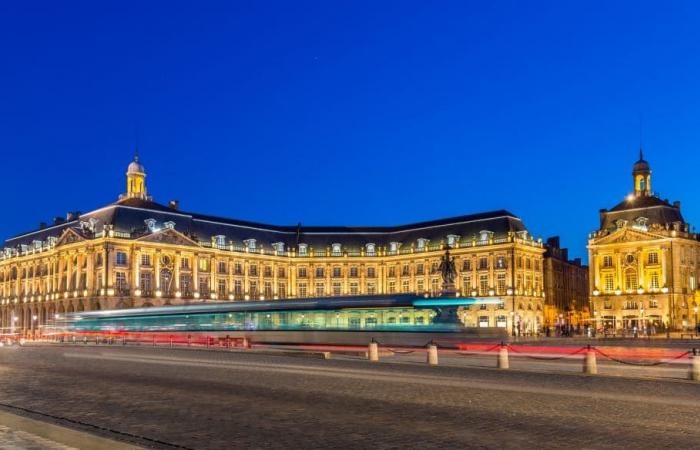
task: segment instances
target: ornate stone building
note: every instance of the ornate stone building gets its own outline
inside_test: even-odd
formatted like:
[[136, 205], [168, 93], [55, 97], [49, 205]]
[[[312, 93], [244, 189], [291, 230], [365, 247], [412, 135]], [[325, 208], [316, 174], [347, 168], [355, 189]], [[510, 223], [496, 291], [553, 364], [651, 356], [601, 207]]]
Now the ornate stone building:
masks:
[[429, 295], [438, 294], [442, 286], [437, 267], [447, 245], [456, 259], [458, 295], [501, 298], [501, 303], [463, 310], [460, 315], [468, 326], [495, 326], [532, 332], [543, 324], [543, 243], [530, 235], [520, 219], [505, 210], [392, 227], [277, 226], [183, 212], [174, 200], [165, 205], [156, 202], [147, 194], [145, 169], [136, 157], [127, 170], [127, 191], [118, 201], [85, 214], [72, 213], [64, 220], [7, 240], [0, 261], [0, 320], [5, 330], [36, 332], [62, 314], [78, 311], [200, 302], [269, 300], [314, 296], [330, 296], [411, 292]]
[[668, 326], [675, 330], [693, 327], [696, 311], [697, 280], [700, 273], [700, 242], [698, 236], [685, 221], [681, 215], [680, 202], [670, 203], [653, 194], [651, 187], [651, 170], [640, 149], [640, 157], [632, 169], [633, 192], [612, 209], [600, 211], [600, 228], [589, 236], [590, 288], [593, 317], [599, 327], [618, 329], [651, 329], [659, 331]]

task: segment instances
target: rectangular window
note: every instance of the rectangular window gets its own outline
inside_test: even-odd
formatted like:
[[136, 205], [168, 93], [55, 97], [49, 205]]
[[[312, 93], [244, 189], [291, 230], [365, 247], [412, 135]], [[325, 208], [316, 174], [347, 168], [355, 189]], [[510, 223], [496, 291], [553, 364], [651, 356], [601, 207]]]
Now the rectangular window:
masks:
[[339, 282], [333, 282], [332, 287], [332, 293], [334, 296], [338, 296], [342, 295], [342, 284]]
[[471, 260], [467, 259], [466, 258], [463, 262], [462, 269], [464, 271], [471, 271]]
[[408, 264], [404, 264], [402, 268], [402, 276], [408, 276], [410, 275], [410, 271], [409, 266]]
[[191, 293], [191, 281], [190, 274], [181, 274], [180, 277], [180, 289], [183, 296], [187, 297], [192, 294]]
[[396, 275], [396, 270], [395, 266], [390, 266], [388, 272], [388, 277], [395, 277]]
[[278, 267], [278, 277], [281, 278], [285, 278], [286, 276], [286, 272], [284, 267]]
[[151, 256], [147, 254], [142, 254], [141, 257], [141, 265], [144, 266], [150, 266], [151, 264]]
[[273, 294], [272, 283], [273, 282], [268, 281], [264, 282], [264, 287], [263, 294], [266, 299], [268, 299], [273, 298]]
[[358, 275], [358, 268], [353, 266], [353, 267], [350, 268], [350, 277], [357, 277]]
[[612, 256], [608, 255], [604, 255], [606, 256], [603, 256], [603, 268], [609, 268], [613, 267], [613, 260]]
[[658, 264], [659, 260], [658, 257], [658, 253], [654, 252], [652, 252], [648, 254], [648, 264], [652, 265], [654, 264]]
[[396, 282], [394, 281], [389, 281], [388, 284], [388, 293], [392, 294], [395, 293], [396, 293]]
[[116, 265], [119, 266], [126, 266], [127, 264], [127, 254], [124, 252], [117, 252], [116, 255]]
[[225, 261], [219, 261], [218, 264], [218, 273], [221, 274], [226, 274], [227, 272], [227, 265]]
[[403, 280], [402, 283], [402, 293], [408, 293], [410, 289], [409, 286], [409, 280]]
[[367, 277], [370, 278], [375, 278], [376, 276], [376, 269], [373, 267], [368, 267], [367, 270]]
[[325, 294], [325, 284], [323, 283], [316, 283], [315, 288], [315, 292], [316, 296], [324, 296]]
[[278, 283], [278, 296], [280, 299], [285, 298], [286, 298], [286, 284], [284, 283]]
[[237, 275], [242, 275], [243, 273], [243, 267], [241, 263], [239, 262], [235, 262], [234, 265], [234, 274]]
[[243, 287], [242, 280], [235, 280], [234, 283], [234, 295], [236, 299], [241, 299], [243, 296]]
[[220, 279], [219, 281], [218, 279], [218, 284], [217, 293], [220, 298], [223, 298], [226, 294], [226, 280], [222, 279]]
[[152, 280], [151, 273], [147, 272], [145, 272], [140, 274], [140, 288], [142, 291], [142, 295], [146, 296], [152, 292]]
[[479, 259], [479, 270], [484, 270], [488, 269], [488, 258], [486, 257], [482, 257], [480, 258]]
[[504, 295], [506, 292], [506, 274], [498, 274], [497, 277], [497, 293], [500, 295]]
[[126, 279], [126, 274], [123, 272], [116, 272], [115, 275], [115, 286], [116, 290], [120, 293], [125, 293], [128, 289], [128, 287]]
[[209, 288], [209, 277], [203, 276], [204, 277], [199, 277], [199, 294], [202, 296], [208, 296], [210, 291]]
[[305, 267], [300, 267], [298, 268], [298, 272], [297, 274], [298, 278], [306, 278], [307, 276], [307, 268]]
[[315, 271], [315, 277], [318, 278], [323, 278], [324, 276], [324, 268], [322, 267], [317, 267]]
[[270, 266], [265, 266], [263, 272], [263, 276], [266, 277], [272, 277], [272, 267]]
[[651, 275], [651, 279], [650, 288], [653, 290], [657, 290], [660, 288], [659, 283], [659, 274], [657, 273], [652, 273]]
[[367, 283], [367, 289], [366, 293], [369, 295], [373, 295], [376, 294], [376, 284], [372, 282], [373, 283]]
[[181, 260], [181, 269], [189, 270], [190, 266], [190, 262], [189, 258], [185, 257], [184, 256]]
[[484, 296], [488, 295], [489, 287], [488, 275], [481, 275], [479, 278], [479, 295]]
[[605, 277], [605, 284], [604, 288], [606, 292], [613, 292], [614, 288], [614, 278], [612, 274], [607, 274]]
[[249, 275], [252, 276], [258, 276], [258, 270], [257, 265], [253, 264], [252, 263], [249, 267]]
[[472, 285], [471, 281], [471, 277], [467, 276], [462, 278], [462, 294], [465, 295], [471, 295]]
[[342, 275], [341, 267], [333, 267], [332, 272], [333, 279], [334, 278], [340, 278]]
[[416, 275], [423, 275], [424, 273], [424, 264], [420, 263], [416, 265]]
[[420, 294], [424, 293], [425, 289], [424, 285], [424, 281], [422, 279], [416, 281], [416, 292]]
[[199, 271], [208, 272], [209, 270], [209, 260], [206, 258], [200, 258], [198, 263], [198, 267]]
[[505, 269], [506, 267], [506, 260], [505, 256], [498, 256], [496, 259], [496, 268], [499, 269]]
[[350, 295], [358, 295], [359, 293], [359, 284], [356, 282], [351, 282], [350, 285]]
[[297, 287], [298, 295], [300, 297], [307, 297], [307, 284], [305, 283], [299, 283]]
[[250, 298], [253, 299], [257, 299], [259, 294], [258, 289], [258, 285], [257, 281], [253, 280], [252, 279], [249, 283], [249, 290]]

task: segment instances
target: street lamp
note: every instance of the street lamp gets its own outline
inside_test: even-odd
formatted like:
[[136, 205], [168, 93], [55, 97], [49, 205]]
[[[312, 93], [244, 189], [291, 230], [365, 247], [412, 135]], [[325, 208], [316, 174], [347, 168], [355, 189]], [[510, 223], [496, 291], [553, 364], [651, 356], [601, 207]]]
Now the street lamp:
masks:
[[511, 318], [512, 337], [516, 337], [515, 320], [515, 312], [513, 311], [510, 312]]
[[694, 311], [694, 315], [695, 331], [694, 333], [697, 337], [698, 325], [698, 308], [697, 304], [696, 304], [693, 309]]

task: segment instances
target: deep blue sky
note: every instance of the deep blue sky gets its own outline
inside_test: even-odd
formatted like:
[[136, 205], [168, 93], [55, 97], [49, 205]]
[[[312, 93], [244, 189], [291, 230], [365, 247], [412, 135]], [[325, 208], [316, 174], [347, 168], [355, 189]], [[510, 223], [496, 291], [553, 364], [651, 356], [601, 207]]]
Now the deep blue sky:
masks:
[[685, 218], [693, 224], [700, 220], [700, 189], [697, 185], [700, 162], [700, 11], [697, 2], [465, 2], [385, 1], [189, 2], [51, 2], [3, 2], [0, 6], [0, 122], [3, 206], [0, 234], [3, 238], [34, 228], [41, 221], [74, 210], [86, 211], [114, 200], [124, 189], [124, 173], [137, 139], [149, 176], [147, 186], [158, 202], [178, 198], [184, 210], [276, 223], [371, 225], [396, 224], [505, 208], [519, 215], [535, 236], [560, 235], [574, 255], [584, 255], [587, 233], [598, 226], [598, 209], [615, 205], [631, 188], [630, 168], [637, 156], [641, 115], [644, 148], [654, 171], [653, 187], [664, 197], [682, 200]]

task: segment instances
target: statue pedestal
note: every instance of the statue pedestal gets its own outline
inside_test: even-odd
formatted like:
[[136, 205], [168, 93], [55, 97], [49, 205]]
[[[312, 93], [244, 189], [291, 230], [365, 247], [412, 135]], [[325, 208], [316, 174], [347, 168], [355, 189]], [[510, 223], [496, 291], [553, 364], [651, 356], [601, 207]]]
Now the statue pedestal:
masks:
[[457, 292], [456, 287], [454, 283], [447, 283], [443, 282], [442, 289], [440, 295], [443, 297], [456, 297]]

